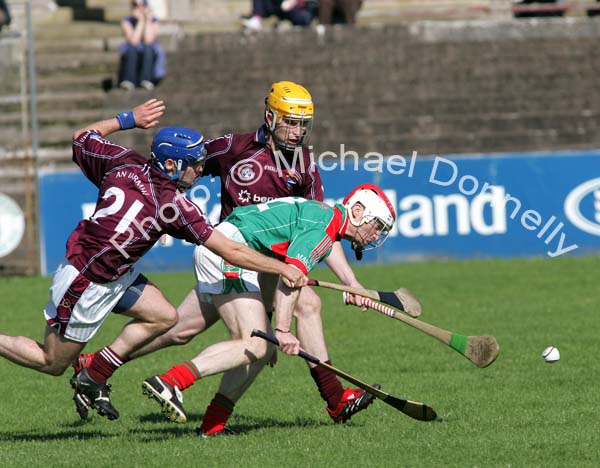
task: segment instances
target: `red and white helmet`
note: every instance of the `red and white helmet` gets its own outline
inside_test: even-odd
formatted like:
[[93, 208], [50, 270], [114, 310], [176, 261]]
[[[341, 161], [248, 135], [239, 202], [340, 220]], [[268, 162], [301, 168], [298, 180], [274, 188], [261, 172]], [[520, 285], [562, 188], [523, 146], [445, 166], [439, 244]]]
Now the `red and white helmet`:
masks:
[[[385, 241], [396, 219], [396, 214], [393, 205], [383, 191], [377, 186], [373, 184], [361, 184], [353, 189], [343, 200], [343, 205], [347, 208], [350, 221], [354, 226], [358, 227], [369, 222], [374, 219], [378, 220], [383, 226], [383, 230], [379, 240], [374, 244], [363, 248], [360, 250], [368, 250], [379, 246]], [[364, 213], [360, 220], [355, 220], [350, 209], [358, 202], [364, 206]]]

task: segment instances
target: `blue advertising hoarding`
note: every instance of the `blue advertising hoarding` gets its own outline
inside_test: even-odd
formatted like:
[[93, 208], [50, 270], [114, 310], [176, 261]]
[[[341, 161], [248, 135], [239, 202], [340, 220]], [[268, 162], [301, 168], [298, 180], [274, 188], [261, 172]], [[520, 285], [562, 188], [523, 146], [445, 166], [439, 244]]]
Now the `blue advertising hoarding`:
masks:
[[[457, 156], [400, 156], [355, 158], [343, 156], [315, 161], [321, 170], [327, 202], [339, 201], [353, 186], [366, 182], [375, 183], [384, 189], [396, 208], [398, 220], [386, 243], [380, 249], [365, 253], [365, 261], [409, 261], [430, 258], [478, 258], [493, 257], [582, 255], [600, 251], [600, 175], [596, 174], [600, 165], [600, 151], [580, 152], [522, 153]], [[42, 272], [51, 273], [64, 256], [66, 239], [79, 220], [92, 215], [98, 191], [79, 171], [41, 174], [39, 180]], [[169, 239], [166, 245], [156, 245], [139, 263], [141, 269], [147, 271], [191, 270], [193, 246], [181, 240]], [[220, 207], [219, 180], [203, 178], [191, 189], [190, 196], [216, 223]], [[251, 183], [247, 195], [252, 196]]]

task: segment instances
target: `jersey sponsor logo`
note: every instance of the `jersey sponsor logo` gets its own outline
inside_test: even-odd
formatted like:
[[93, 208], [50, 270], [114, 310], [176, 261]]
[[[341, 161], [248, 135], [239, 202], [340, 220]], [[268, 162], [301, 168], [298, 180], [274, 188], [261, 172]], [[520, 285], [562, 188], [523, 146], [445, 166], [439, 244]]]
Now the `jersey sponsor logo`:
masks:
[[572, 224], [583, 231], [589, 234], [600, 236], [600, 178], [596, 178], [587, 181], [574, 188], [567, 196], [564, 203], [564, 210], [567, 217]]
[[276, 167], [271, 165], [265, 165], [264, 168], [267, 171], [274, 172], [278, 172], [278, 171]]
[[276, 197], [264, 196], [259, 196], [255, 194], [254, 193], [252, 199], [253, 203], [265, 203], [276, 199]]
[[25, 231], [25, 221], [23, 212], [18, 204], [12, 198], [7, 195], [0, 193], [0, 257], [6, 256], [15, 250], [21, 242]]
[[247, 203], [249, 202], [251, 197], [251, 193], [247, 190], [246, 189], [242, 189], [238, 194], [238, 200], [243, 203]]
[[265, 196], [261, 196], [254, 194], [245, 189], [243, 189], [238, 192], [238, 200], [242, 203], [249, 203], [251, 200], [253, 204], [261, 203], [265, 203], [276, 199], [278, 197]]

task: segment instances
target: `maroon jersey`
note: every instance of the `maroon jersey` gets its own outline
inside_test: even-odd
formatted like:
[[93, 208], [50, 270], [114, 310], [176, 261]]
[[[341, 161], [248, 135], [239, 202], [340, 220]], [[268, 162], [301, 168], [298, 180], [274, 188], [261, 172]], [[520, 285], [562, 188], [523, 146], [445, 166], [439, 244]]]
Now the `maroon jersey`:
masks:
[[221, 220], [228, 216], [235, 207], [263, 203], [278, 198], [289, 196], [297, 196], [323, 202], [324, 194], [320, 174], [310, 155], [308, 148], [302, 147], [302, 155], [294, 161], [293, 157], [287, 158], [285, 163], [275, 156], [266, 141], [266, 127], [262, 126], [256, 132], [248, 134], [230, 134], [206, 142], [207, 157], [204, 167], [203, 175], [218, 176], [221, 180]]
[[213, 227], [199, 208], [177, 189], [176, 183], [150, 164], [142, 155], [103, 139], [96, 131], [83, 133], [73, 144], [73, 159], [79, 166], [86, 177], [100, 189], [94, 214], [89, 218], [80, 222], [67, 241], [67, 259], [85, 278], [96, 283], [106, 283], [119, 278], [165, 234], [197, 244], [203, 244], [212, 233]]

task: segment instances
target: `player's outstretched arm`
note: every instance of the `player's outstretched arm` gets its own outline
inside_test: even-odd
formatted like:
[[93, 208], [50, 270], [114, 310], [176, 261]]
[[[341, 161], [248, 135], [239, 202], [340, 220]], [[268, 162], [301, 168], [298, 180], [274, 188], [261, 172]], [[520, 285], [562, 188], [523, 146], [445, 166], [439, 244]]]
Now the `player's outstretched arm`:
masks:
[[298, 269], [272, 258], [266, 256], [250, 248], [243, 244], [235, 242], [226, 237], [218, 231], [214, 230], [204, 245], [209, 249], [229, 262], [244, 269], [255, 271], [280, 275], [288, 281], [291, 286], [296, 287], [300, 287], [306, 285], [308, 280], [304, 274]]
[[78, 129], [73, 135], [74, 140], [78, 138], [84, 132], [90, 130], [96, 130], [100, 132], [101, 136], [105, 137], [119, 130], [125, 130], [133, 128], [139, 128], [146, 129], [154, 127], [159, 124], [159, 118], [164, 114], [166, 107], [163, 100], [151, 99], [136, 107], [132, 111], [119, 113], [115, 117], [108, 119], [95, 122]]

